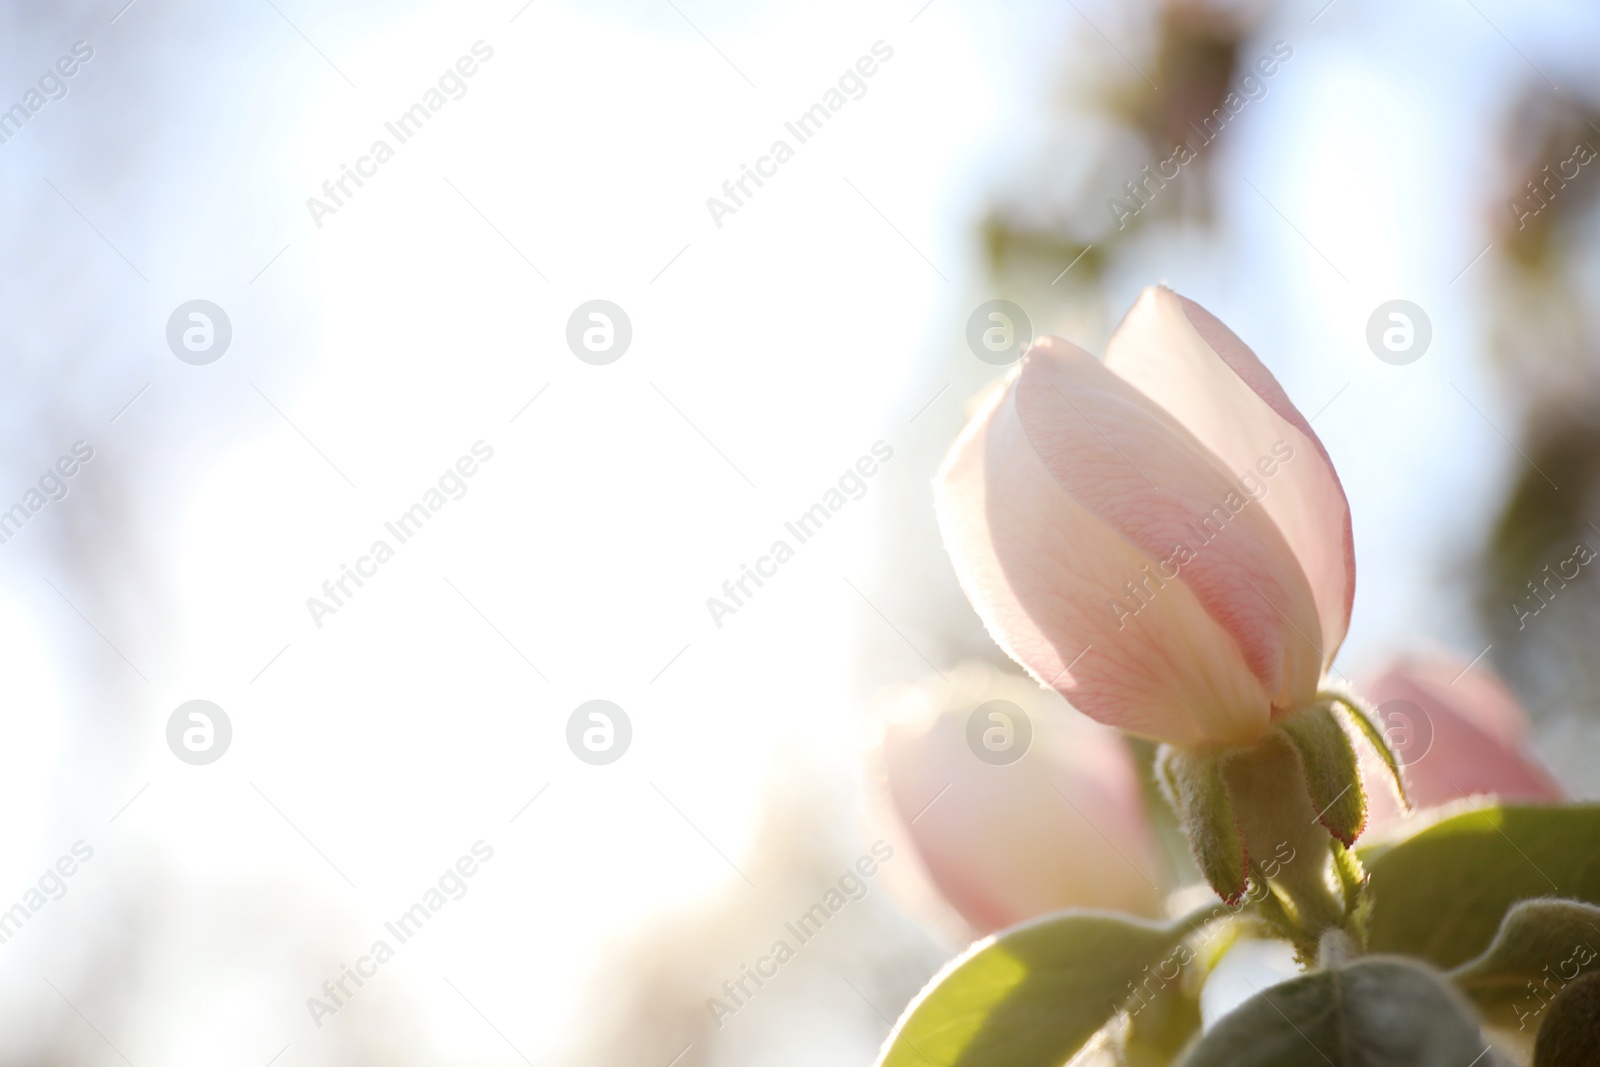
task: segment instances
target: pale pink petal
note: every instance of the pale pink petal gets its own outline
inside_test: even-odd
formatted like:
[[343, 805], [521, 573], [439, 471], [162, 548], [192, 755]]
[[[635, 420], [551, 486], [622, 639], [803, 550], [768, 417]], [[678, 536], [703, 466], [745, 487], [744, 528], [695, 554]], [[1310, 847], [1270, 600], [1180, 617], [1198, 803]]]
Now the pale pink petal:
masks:
[[[1330, 663], [1347, 630], [1354, 593], [1354, 547], [1349, 507], [1341, 484], [1322, 443], [1272, 375], [1237, 335], [1198, 305], [1160, 286], [1146, 289], [1108, 343], [1106, 365], [1166, 409], [1216, 455], [1235, 477], [1248, 476], [1268, 488], [1260, 505], [1278, 526], [1299, 562], [1315, 598], [1322, 637], [1323, 663]], [[1282, 445], [1293, 451], [1290, 460], [1282, 460]]]
[[1368, 700], [1380, 707], [1390, 700], [1405, 700], [1417, 705], [1428, 717], [1432, 735], [1430, 747], [1405, 764], [1406, 776], [1418, 805], [1435, 805], [1455, 800], [1465, 795], [1494, 794], [1507, 799], [1560, 799], [1559, 787], [1523, 744], [1528, 720], [1504, 685], [1480, 664], [1467, 671], [1464, 663], [1434, 660], [1397, 664], [1363, 690]]
[[1140, 579], [1156, 562], [1072, 497], [1043, 464], [1019, 418], [1015, 378], [966, 428], [949, 455], [937, 483], [938, 514], [944, 541], [965, 592], [997, 643], [1038, 680], [1063, 692], [1080, 711], [1104, 723], [1154, 738], [1178, 742], [1251, 740], [1270, 722], [1271, 696], [1247, 665], [1237, 643], [1182, 581], [1170, 581], [1134, 615], [1112, 609], [1127, 597], [1123, 582]]
[[1517, 699], [1499, 678], [1481, 662], [1472, 665], [1450, 656], [1434, 655], [1410, 655], [1399, 659], [1364, 691], [1369, 700], [1378, 701], [1400, 697], [1416, 700], [1419, 690], [1428, 703], [1449, 707], [1482, 730], [1512, 747], [1521, 746], [1528, 734], [1529, 722]]
[[[1146, 815], [1140, 781], [1126, 745], [1116, 733], [1073, 712], [1055, 695], [1020, 677], [969, 664], [902, 697], [886, 727], [882, 753], [889, 792], [928, 875], [944, 898], [981, 934], [1068, 907], [1106, 909], [1151, 916], [1159, 911], [1157, 851]], [[996, 698], [1013, 702], [1027, 717], [1034, 735], [1030, 747], [1017, 762], [996, 766], [976, 758], [967, 742], [968, 719], [976, 708]]]
[[[1558, 802], [1564, 798], [1559, 786], [1524, 745], [1528, 721], [1508, 689], [1480, 664], [1467, 671], [1465, 663], [1444, 658], [1404, 659], [1359, 690], [1366, 699], [1381, 710], [1390, 701], [1406, 701], [1421, 709], [1426, 718], [1421, 730], [1414, 730], [1409, 752], [1400, 748], [1410, 799], [1415, 807], [1432, 807], [1477, 795], [1493, 795], [1509, 801]], [[1369, 787], [1369, 827], [1380, 828], [1399, 816], [1398, 808], [1378, 779], [1376, 766], [1364, 763], [1363, 771]]]
[[1277, 708], [1289, 708], [1313, 699], [1322, 673], [1320, 627], [1315, 603], [1298, 562], [1271, 518], [1206, 447], [1155, 403], [1079, 348], [1047, 337], [1029, 351], [1016, 385], [1016, 405], [1027, 439], [1054, 479], [1077, 501], [1157, 564], [1157, 578], [1141, 592], [1137, 573], [1125, 599], [1136, 607], [1142, 595], [1158, 599], [1167, 592], [1162, 580], [1182, 582], [1232, 638]]

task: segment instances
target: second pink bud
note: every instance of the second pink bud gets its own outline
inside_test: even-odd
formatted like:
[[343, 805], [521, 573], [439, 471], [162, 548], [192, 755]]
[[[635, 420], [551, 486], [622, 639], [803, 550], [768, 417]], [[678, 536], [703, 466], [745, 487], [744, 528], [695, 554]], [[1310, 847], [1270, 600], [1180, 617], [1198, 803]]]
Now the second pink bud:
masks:
[[1139, 774], [1125, 741], [1117, 733], [1074, 712], [1060, 696], [1024, 678], [971, 663], [899, 696], [888, 709], [881, 759], [894, 816], [938, 893], [978, 932], [984, 933], [1068, 907], [1110, 909], [1142, 915], [1156, 915], [1161, 898], [1158, 852], [1148, 821]]

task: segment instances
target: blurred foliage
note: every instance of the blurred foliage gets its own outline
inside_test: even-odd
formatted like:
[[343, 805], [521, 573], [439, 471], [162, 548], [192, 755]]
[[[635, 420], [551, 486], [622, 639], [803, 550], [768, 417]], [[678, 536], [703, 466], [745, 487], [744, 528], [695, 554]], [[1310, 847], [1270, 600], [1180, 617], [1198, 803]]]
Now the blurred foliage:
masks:
[[1487, 540], [1485, 566], [1478, 569], [1478, 608], [1498, 666], [1527, 699], [1535, 716], [1582, 714], [1600, 698], [1600, 673], [1588, 649], [1600, 602], [1592, 581], [1551, 579], [1548, 569], [1568, 559], [1580, 542], [1600, 551], [1600, 336], [1590, 297], [1596, 263], [1590, 239], [1600, 218], [1600, 183], [1592, 172], [1600, 169], [1600, 106], [1533, 81], [1507, 113], [1501, 138], [1504, 172], [1489, 209], [1493, 244], [1502, 254], [1485, 309], [1492, 358], [1504, 384], [1523, 411], [1518, 447], [1526, 462], [1520, 464]]
[[[998, 198], [979, 222], [979, 235], [992, 274], [1048, 277], [1069, 264], [1077, 287], [1090, 288], [1100, 279], [1119, 244], [1155, 220], [1211, 223], [1211, 153], [1201, 148], [1193, 162], [1185, 165], [1174, 193], [1154, 198], [1149, 207], [1121, 226], [1095, 190], [1120, 190], [1139, 177], [1141, 166], [1170, 156], [1178, 142], [1194, 143], [1198, 125], [1218, 108], [1237, 78], [1241, 44], [1259, 26], [1266, 7], [1208, 3], [1170, 3], [1157, 9], [1154, 25], [1154, 62], [1126, 59], [1117, 78], [1099, 81], [1083, 102], [1110, 124], [1094, 135], [1077, 128], [1048, 142], [1030, 168], [1045, 177], [1044, 184], [1024, 183], [1016, 194]], [[1129, 134], [1139, 147], [1136, 156], [1126, 152]]]
[[1579, 164], [1578, 177], [1563, 176], [1562, 163], [1572, 158], [1578, 144], [1600, 148], [1600, 108], [1539, 84], [1530, 86], [1509, 113], [1504, 146], [1507, 168], [1504, 210], [1493, 212], [1498, 245], [1511, 257], [1519, 270], [1549, 282], [1558, 281], [1576, 250], [1572, 245], [1577, 224], [1592, 211], [1600, 194], [1600, 185], [1581, 179], [1587, 175], [1587, 164]]
[[1528, 595], [1527, 586], [1556, 555], [1565, 558], [1575, 541], [1592, 539], [1594, 532], [1588, 523], [1595, 510], [1595, 489], [1600, 486], [1600, 408], [1581, 412], [1550, 412], [1547, 416], [1530, 418], [1532, 438], [1524, 447], [1533, 466], [1515, 481], [1490, 538], [1491, 566], [1485, 578], [1494, 594], [1487, 607], [1494, 630], [1503, 631], [1515, 617], [1508, 604]]
[[1541, 1027], [1535, 1050], [1534, 1067], [1588, 1067], [1600, 1061], [1600, 972], [1588, 976], [1564, 989], [1551, 1006], [1549, 1017]]
[[1241, 41], [1255, 30], [1265, 10], [1260, 4], [1249, 13], [1216, 5], [1179, 3], [1162, 9], [1158, 23], [1158, 53], [1155, 80], [1162, 88], [1140, 93], [1123, 104], [1130, 124], [1142, 133], [1152, 152], [1165, 153], [1176, 142], [1188, 138], [1193, 127], [1219, 107], [1236, 77]]

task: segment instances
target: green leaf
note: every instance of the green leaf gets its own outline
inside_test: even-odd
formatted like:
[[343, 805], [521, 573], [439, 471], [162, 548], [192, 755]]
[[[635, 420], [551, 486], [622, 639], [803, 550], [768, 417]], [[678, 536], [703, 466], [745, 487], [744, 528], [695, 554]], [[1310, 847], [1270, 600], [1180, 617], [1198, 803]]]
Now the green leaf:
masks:
[[1368, 958], [1347, 967], [1308, 974], [1262, 992], [1218, 1022], [1181, 1062], [1181, 1067], [1389, 1067], [1463, 1067], [1490, 1062], [1483, 1057], [1486, 1046], [1468, 1007], [1455, 992], [1424, 968], [1407, 961], [1390, 958]]
[[1202, 1020], [1198, 988], [1187, 988], [1192, 984], [1181, 978], [1166, 985], [1137, 1006], [1129, 1005], [1129, 1024], [1116, 1049], [1119, 1067], [1169, 1067], [1195, 1034], [1201, 1030]]
[[1574, 982], [1556, 997], [1539, 1029], [1534, 1050], [1534, 1067], [1591, 1067], [1600, 1062], [1600, 972]]
[[1489, 947], [1481, 955], [1448, 973], [1452, 981], [1495, 1021], [1524, 1027], [1527, 1021], [1537, 1017], [1547, 1002], [1600, 958], [1600, 907], [1570, 900], [1540, 899], [1519, 902], [1510, 909]]
[[1548, 807], [1490, 805], [1449, 817], [1377, 853], [1368, 862], [1373, 909], [1368, 948], [1373, 952], [1417, 956], [1445, 969], [1456, 967], [1487, 951], [1511, 905], [1530, 898], [1559, 897], [1600, 905], [1600, 805]]
[[1164, 927], [1104, 912], [1068, 911], [1031, 921], [978, 942], [936, 976], [904, 1012], [877, 1063], [884, 1067], [1061, 1067], [1131, 999], [1133, 986], [1170, 969], [1174, 975], [1189, 953], [1178, 946], [1195, 929], [1187, 919]]
[[1314, 705], [1281, 719], [1276, 727], [1290, 739], [1301, 757], [1309, 797], [1322, 825], [1346, 847], [1351, 847], [1366, 823], [1366, 801], [1359, 775], [1357, 759], [1349, 737], [1327, 705]]

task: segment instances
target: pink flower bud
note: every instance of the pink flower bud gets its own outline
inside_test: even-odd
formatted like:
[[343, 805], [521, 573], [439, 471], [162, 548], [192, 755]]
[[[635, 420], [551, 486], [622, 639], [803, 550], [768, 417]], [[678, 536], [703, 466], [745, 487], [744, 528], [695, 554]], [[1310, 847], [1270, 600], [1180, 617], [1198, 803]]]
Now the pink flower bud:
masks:
[[963, 588], [995, 640], [1035, 678], [1065, 694], [1076, 708], [1102, 723], [1171, 743], [1248, 742], [1261, 736], [1276, 715], [1310, 702], [1346, 631], [1354, 592], [1354, 554], [1348, 503], [1325, 449], [1270, 373], [1235, 335], [1202, 308], [1164, 288], [1147, 288], [1110, 340], [1104, 363], [1065, 341], [1047, 337], [1035, 343], [1005, 386], [963, 431], [940, 472], [937, 497], [942, 534]]
[[1023, 678], [970, 663], [901, 696], [890, 706], [880, 758], [899, 829], [911, 840], [927, 876], [942, 897], [978, 932], [985, 933], [1055, 910], [1071, 907], [1110, 909], [1155, 916], [1159, 907], [1157, 848], [1147, 820], [1139, 776], [1123, 738], [1072, 711], [1059, 697]]
[[[1508, 801], [1561, 802], [1561, 789], [1526, 747], [1528, 721], [1517, 701], [1501, 681], [1480, 664], [1467, 669], [1466, 662], [1443, 656], [1412, 656], [1398, 660], [1358, 691], [1377, 709], [1379, 724], [1400, 760], [1411, 804], [1417, 808], [1435, 807], [1472, 796], [1494, 795]], [[1369, 831], [1381, 831], [1400, 818], [1398, 805], [1374, 757], [1363, 758], [1363, 776], [1367, 783]]]

